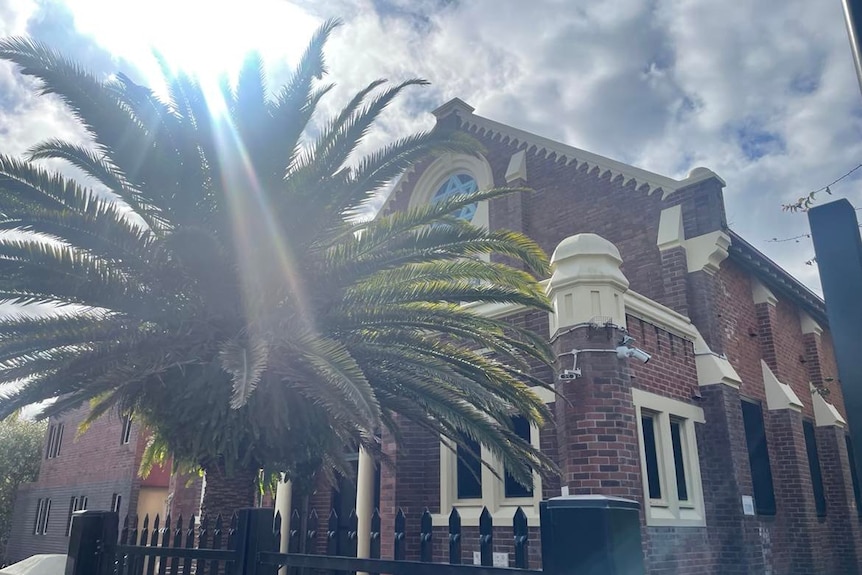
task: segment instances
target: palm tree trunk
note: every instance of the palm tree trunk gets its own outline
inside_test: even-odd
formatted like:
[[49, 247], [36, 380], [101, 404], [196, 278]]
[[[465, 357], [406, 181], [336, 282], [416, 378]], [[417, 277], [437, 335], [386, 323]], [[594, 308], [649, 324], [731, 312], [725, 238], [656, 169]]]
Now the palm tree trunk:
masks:
[[241, 508], [253, 507], [259, 474], [259, 469], [234, 468], [230, 474], [226, 473], [224, 464], [220, 462], [205, 466], [205, 488], [201, 511], [202, 515], [209, 517], [212, 523], [219, 514], [225, 523], [229, 522], [232, 514]]

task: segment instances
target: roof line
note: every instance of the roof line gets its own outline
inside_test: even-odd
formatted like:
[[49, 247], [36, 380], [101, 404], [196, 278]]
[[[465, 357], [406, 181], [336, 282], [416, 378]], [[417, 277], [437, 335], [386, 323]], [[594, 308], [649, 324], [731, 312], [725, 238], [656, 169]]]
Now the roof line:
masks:
[[602, 173], [609, 172], [614, 175], [622, 175], [625, 179], [624, 183], [634, 180], [637, 186], [647, 185], [650, 193], [661, 189], [664, 198], [676, 191], [710, 179], [717, 179], [724, 187], [725, 181], [708, 168], [699, 167], [692, 169], [686, 178], [679, 180], [640, 168], [562, 143], [474, 114], [473, 108], [456, 98], [434, 111], [435, 116], [439, 119], [451, 113], [457, 114], [464, 127], [476, 132], [483, 130], [487, 133], [507, 137], [520, 148], [530, 151], [534, 148], [537, 154], [543, 153], [547, 156], [553, 153], [566, 160], [567, 165], [574, 162], [578, 165], [585, 164], [589, 167], [598, 167]]
[[787, 295], [824, 327], [828, 325], [825, 302], [822, 298], [777, 264], [732, 230], [727, 230], [731, 238], [731, 244], [729, 250], [729, 256], [752, 272], [768, 286]]

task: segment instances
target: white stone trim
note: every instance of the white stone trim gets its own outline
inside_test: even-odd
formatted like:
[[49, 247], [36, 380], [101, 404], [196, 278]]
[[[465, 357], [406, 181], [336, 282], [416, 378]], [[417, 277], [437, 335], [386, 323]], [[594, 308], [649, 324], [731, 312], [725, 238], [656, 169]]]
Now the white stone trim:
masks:
[[506, 182], [511, 184], [513, 181], [520, 180], [527, 181], [526, 150], [520, 150], [511, 156], [505, 176]]
[[712, 274], [717, 272], [721, 263], [728, 257], [728, 249], [731, 243], [730, 237], [725, 231], [716, 231], [685, 240], [686, 255], [688, 271], [690, 273], [702, 270]]
[[[415, 186], [409, 202], [410, 208], [426, 205], [431, 201], [433, 195], [447, 177], [457, 173], [465, 172], [471, 175], [476, 181], [479, 190], [484, 191], [494, 188], [494, 180], [491, 166], [483, 156], [477, 155], [455, 154], [444, 154], [432, 162], [419, 178]], [[488, 229], [489, 226], [489, 213], [488, 200], [479, 203], [471, 224]]]
[[[440, 444], [440, 514], [432, 514], [432, 525], [437, 526], [446, 526], [451, 508], [457, 508], [461, 517], [462, 526], [479, 526], [479, 518], [483, 508], [487, 508], [497, 526], [510, 524], [517, 508], [521, 507], [526, 515], [529, 526], [539, 526], [539, 504], [542, 499], [542, 479], [539, 473], [533, 473], [533, 496], [528, 498], [505, 498], [504, 468], [501, 462], [482, 445], [481, 454], [483, 462], [488, 462], [490, 466], [483, 465], [481, 474], [482, 484], [482, 499], [457, 500], [457, 456], [454, 443], [444, 437]], [[530, 389], [546, 404], [557, 400], [551, 384], [551, 389], [536, 387]], [[540, 429], [531, 425], [530, 443], [535, 449], [540, 449]]]
[[762, 373], [767, 402], [767, 408], [771, 411], [783, 409], [789, 409], [801, 412], [803, 405], [800, 399], [790, 386], [779, 381], [764, 360], [761, 360]]
[[657, 245], [660, 251], [684, 245], [685, 239], [682, 216], [682, 209], [681, 205], [677, 205], [662, 210], [660, 217], [657, 240]]
[[660, 412], [664, 412], [700, 423], [706, 423], [704, 412], [701, 407], [679, 400], [656, 394], [637, 388], [632, 387], [632, 399], [635, 404], [652, 411]]
[[697, 331], [694, 346], [695, 358], [699, 387], [717, 384], [722, 384], [738, 390], [742, 383], [741, 379], [726, 356], [715, 353], [709, 347], [700, 333]]
[[628, 290], [624, 295], [625, 313], [644, 320], [686, 340], [694, 341], [699, 334], [689, 318], [632, 290]]
[[[590, 152], [536, 135], [474, 114], [470, 107], [452, 105], [450, 109], [445, 108], [450, 104], [446, 104], [437, 110], [457, 111], [463, 127], [472, 129], [476, 132], [483, 131], [492, 135], [498, 135], [523, 149], [547, 156], [555, 154], [568, 165], [574, 163], [578, 166], [585, 165], [589, 168], [598, 168], [602, 175], [608, 172], [613, 176], [622, 176], [624, 185], [634, 179], [637, 189], [646, 184], [650, 193], [661, 189], [663, 200], [676, 191], [710, 179], [716, 179], [723, 188], [726, 183], [712, 171], [705, 168], [696, 168], [690, 172], [687, 178], [678, 180], [639, 168]], [[444, 116], [440, 114], [436, 114], [438, 118]]]
[[547, 388], [536, 386], [530, 387], [530, 391], [536, 395], [539, 399], [541, 401], [546, 404], [554, 403], [557, 398], [555, 391], [555, 384], [550, 384]]
[[833, 404], [826, 401], [826, 399], [811, 386], [813, 409], [815, 417], [815, 426], [820, 427], [836, 426], [842, 429], [846, 427], [846, 420], [840, 414]]
[[753, 300], [755, 304], [761, 304], [765, 303], [774, 307], [777, 305], [778, 299], [771, 290], [764, 285], [756, 278], [752, 277], [751, 280], [752, 294]]
[[582, 233], [565, 238], [557, 245], [550, 260], [554, 270], [547, 287], [547, 292], [555, 312], [549, 316], [549, 332], [552, 338], [561, 329], [591, 322], [598, 318], [625, 328], [625, 314], [623, 295], [630, 284], [620, 269], [622, 261], [619, 251], [614, 244], [596, 234]]
[[[705, 423], [703, 410], [697, 406], [641, 390], [632, 387], [632, 398], [635, 407], [644, 495], [646, 524], [650, 526], [702, 527], [706, 525], [702, 483], [694, 423]], [[659, 462], [659, 478], [663, 497], [657, 501], [649, 499], [648, 477], [646, 471], [646, 458], [641, 420], [643, 411], [651, 412], [655, 421], [656, 449]], [[681, 435], [688, 501], [678, 500], [670, 423], [672, 419], [680, 423]]]
[[803, 334], [813, 333], [818, 336], [821, 336], [823, 332], [823, 328], [809, 315], [803, 311], [799, 311], [799, 316], [801, 329]]

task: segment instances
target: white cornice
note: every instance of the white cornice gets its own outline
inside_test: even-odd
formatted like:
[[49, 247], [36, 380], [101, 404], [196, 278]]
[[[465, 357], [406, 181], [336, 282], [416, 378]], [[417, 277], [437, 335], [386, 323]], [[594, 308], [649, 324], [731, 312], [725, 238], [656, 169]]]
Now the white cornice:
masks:
[[[704, 168], [694, 168], [686, 179], [678, 180], [639, 168], [565, 144], [476, 115], [464, 108], [452, 106], [456, 110], [463, 127], [477, 133], [508, 138], [511, 143], [522, 149], [546, 156], [556, 154], [559, 160], [565, 160], [566, 165], [574, 163], [579, 167], [584, 165], [590, 169], [598, 168], [602, 175], [608, 172], [613, 176], [622, 176], [624, 185], [634, 179], [636, 188], [646, 185], [650, 194], [661, 189], [663, 200], [677, 190], [714, 178], [724, 187], [724, 181], [711, 170]], [[446, 108], [446, 104], [437, 110]]]
[[[645, 321], [679, 337], [695, 342], [698, 336], [698, 332], [689, 318], [632, 290], [627, 290], [623, 297], [626, 313]], [[494, 303], [492, 304], [467, 304], [465, 307], [484, 317], [493, 318], [505, 317], [525, 310], [523, 305], [511, 303]], [[542, 285], [547, 289], [548, 280], [543, 280]]]
[[675, 311], [636, 292], [630, 290], [625, 293], [624, 298], [626, 313], [644, 320], [670, 333], [690, 341], [696, 341], [697, 331], [689, 318]]

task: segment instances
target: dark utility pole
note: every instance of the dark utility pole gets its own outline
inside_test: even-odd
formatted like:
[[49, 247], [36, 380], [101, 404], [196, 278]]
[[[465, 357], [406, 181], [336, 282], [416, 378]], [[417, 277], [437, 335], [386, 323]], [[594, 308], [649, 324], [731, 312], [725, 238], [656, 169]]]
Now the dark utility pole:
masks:
[[813, 208], [807, 212], [820, 276], [838, 371], [855, 457], [856, 477], [862, 478], [862, 362], [860, 358], [860, 346], [862, 342], [862, 251], [862, 239], [855, 209], [845, 198]]
[[860, 90], [862, 90], [862, 43], [862, 8], [862, 0], [842, 0], [844, 9], [845, 17], [857, 78], [860, 84]]

